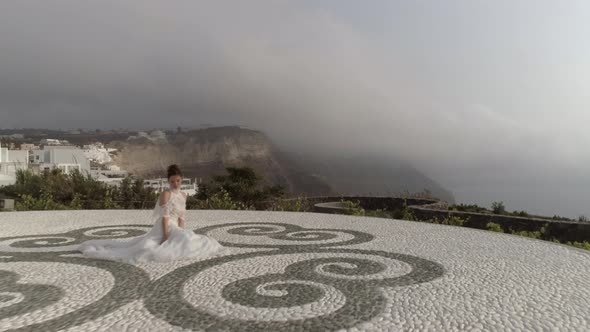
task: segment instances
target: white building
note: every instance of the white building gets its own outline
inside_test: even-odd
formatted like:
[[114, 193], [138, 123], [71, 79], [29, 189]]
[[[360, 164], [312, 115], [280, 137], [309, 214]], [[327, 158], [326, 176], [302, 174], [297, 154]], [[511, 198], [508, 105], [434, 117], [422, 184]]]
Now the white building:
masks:
[[7, 185], [10, 185], [16, 183], [16, 177], [5, 175], [0, 173], [0, 187]]
[[162, 143], [167, 142], [167, 138], [165, 133], [163, 131], [159, 130], [154, 130], [148, 134], [148, 133], [141, 131], [135, 136], [130, 136], [126, 139], [129, 140], [141, 139], [143, 138], [155, 143]]
[[41, 145], [61, 145], [61, 141], [58, 139], [41, 139], [40, 142]]
[[154, 140], [161, 140], [166, 141], [166, 135], [163, 131], [159, 130], [155, 130], [150, 133], [150, 137]]
[[14, 133], [16, 134], [6, 135], [0, 135], [1, 138], [20, 139], [24, 139], [26, 137], [22, 134]]
[[93, 178], [101, 182], [111, 185], [116, 186], [120, 185], [123, 179], [129, 175], [127, 171], [115, 170], [91, 170], [90, 173]]
[[20, 145], [20, 149], [23, 150], [36, 150], [40, 149], [40, 147], [34, 144], [32, 144], [24, 143]]
[[112, 157], [111, 159], [110, 153], [116, 151], [116, 149], [106, 149], [102, 143], [98, 142], [93, 144], [85, 145], [83, 147], [83, 151], [86, 157], [91, 160], [101, 164], [104, 164], [112, 162]]
[[16, 181], [16, 174], [18, 170], [24, 170], [28, 169], [28, 162], [29, 160], [28, 151], [24, 150], [10, 150], [4, 147], [0, 147], [0, 186], [14, 184]]
[[70, 147], [44, 147], [44, 150], [31, 150], [31, 163], [37, 165], [40, 171], [49, 170], [55, 168], [61, 169], [64, 173], [69, 174], [72, 170], [77, 169], [83, 173], [90, 172], [90, 161], [84, 154], [82, 149]]
[[[152, 179], [144, 180], [144, 187], [153, 189], [155, 193], [160, 193], [165, 189], [169, 187], [168, 178], [159, 178], [157, 179]], [[198, 191], [198, 184], [190, 179], [188, 178], [183, 178], [180, 190], [186, 193], [190, 196], [196, 195]]]

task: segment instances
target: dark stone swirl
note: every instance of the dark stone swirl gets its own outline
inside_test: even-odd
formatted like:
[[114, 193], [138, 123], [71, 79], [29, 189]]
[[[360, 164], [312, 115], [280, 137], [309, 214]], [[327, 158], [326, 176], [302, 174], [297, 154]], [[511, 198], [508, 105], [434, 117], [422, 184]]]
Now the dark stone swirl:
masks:
[[[146, 231], [126, 227], [150, 227], [154, 225], [120, 225], [89, 227], [59, 234], [0, 238], [0, 242], [22, 239], [11, 244], [13, 248], [58, 248], [64, 245], [64, 251], [26, 252], [0, 252], [0, 263], [21, 262], [56, 262], [89, 266], [109, 271], [115, 279], [115, 285], [105, 296], [77, 310], [49, 320], [15, 329], [19, 331], [55, 331], [76, 326], [103, 316], [132, 301], [142, 299], [146, 308], [155, 316], [171, 324], [189, 329], [212, 331], [325, 331], [349, 328], [374, 317], [384, 311], [386, 300], [381, 291], [381, 287], [401, 287], [431, 281], [444, 275], [444, 268], [438, 263], [413, 256], [381, 251], [341, 248], [345, 246], [366, 243], [374, 239], [373, 234], [343, 229], [311, 229], [285, 223], [258, 223], [252, 222], [214, 225], [197, 229], [194, 233], [206, 235], [221, 228], [228, 228], [227, 233], [245, 240], [238, 243], [218, 241], [224, 246], [242, 248], [265, 248], [274, 250], [214, 257], [181, 267], [154, 281], [140, 268], [130, 264], [84, 257], [65, 257], [60, 255], [79, 252], [65, 248], [98, 237], [126, 238], [141, 235]], [[276, 321], [256, 321], [220, 317], [190, 305], [183, 297], [181, 290], [187, 281], [205, 270], [230, 262], [259, 257], [271, 258], [296, 254], [309, 255], [327, 253], [340, 255], [344, 257], [322, 257], [308, 259], [287, 265], [283, 273], [272, 273], [235, 281], [224, 286], [220, 295], [229, 302], [256, 308], [286, 308], [320, 302], [326, 294], [321, 285], [340, 292], [346, 300], [342, 306], [332, 312], [311, 318]], [[0, 292], [6, 292], [0, 299], [0, 304], [14, 299], [11, 293], [21, 294], [24, 300], [0, 308], [0, 319], [20, 315], [49, 305], [63, 298], [65, 291], [49, 285], [18, 284], [16, 273], [0, 270]], [[395, 277], [371, 278], [367, 277], [384, 271], [388, 267], [378, 261], [370, 260], [371, 256], [396, 260], [406, 263], [412, 268], [407, 274]], [[291, 241], [287, 244], [259, 243], [263, 239]], [[360, 254], [368, 258], [345, 257]], [[337, 241], [342, 234], [348, 238]], [[255, 237], [257, 242], [250, 241]]]
[[[21, 236], [0, 238], [0, 242], [23, 238], [24, 240], [12, 242], [9, 247], [20, 248], [52, 248], [79, 244], [87, 240], [99, 238], [103, 238], [107, 236], [111, 238], [122, 238], [133, 237], [145, 234], [146, 231], [133, 228], [126, 229], [123, 227], [144, 227], [148, 228], [153, 225], [114, 225], [112, 226], [99, 226], [83, 228], [63, 233], [36, 236], [32, 235]], [[98, 230], [93, 233], [98, 236], [89, 236], [84, 233], [94, 230]], [[70, 237], [74, 241], [69, 241]]]
[[[34, 311], [57, 302], [63, 297], [65, 293], [61, 288], [49, 285], [33, 284], [21, 284], [16, 281], [21, 277], [15, 272], [0, 270], [0, 292], [7, 292], [20, 294], [25, 298], [21, 301], [4, 307], [0, 307], [0, 317], [4, 318], [24, 314], [28, 312]], [[8, 302], [14, 299], [14, 296], [4, 296], [4, 299], [0, 298], [0, 304]]]
[[[216, 225], [201, 228], [195, 231], [196, 233], [206, 235], [214, 230], [231, 226], [237, 226], [227, 230], [227, 234], [246, 236], [266, 237], [272, 239], [292, 241], [294, 244], [264, 244], [243, 242], [235, 243], [219, 241], [222, 245], [229, 247], [256, 248], [282, 248], [286, 249], [296, 247], [316, 248], [351, 245], [363, 243], [372, 241], [375, 237], [371, 234], [357, 231], [340, 229], [308, 229], [296, 225], [284, 223], [258, 222], [250, 223], [232, 223]], [[339, 234], [348, 234], [354, 238], [344, 241], [320, 243], [304, 243], [309, 242], [327, 241], [337, 238]], [[283, 229], [277, 231], [277, 228]]]
[[[73, 257], [62, 257], [54, 253], [10, 253], [14, 257], [1, 259], [0, 262], [55, 262], [80, 265], [103, 269], [111, 273], [115, 281], [113, 288], [105, 295], [99, 299], [79, 309], [51, 319], [18, 328], [10, 331], [56, 331], [69, 328], [102, 317], [133, 301], [141, 299], [144, 295], [144, 290], [151, 280], [145, 271], [134, 265], [111, 261], [96, 259]], [[0, 270], [0, 292], [15, 292], [24, 295], [24, 300], [0, 309], [0, 319], [23, 314], [48, 306], [62, 299], [66, 293], [64, 290], [51, 285], [21, 284], [15, 283], [18, 277], [14, 272]]]
[[[220, 257], [182, 267], [170, 273], [153, 283], [151, 290], [152, 297], [145, 301], [146, 308], [154, 315], [159, 314], [171, 324], [189, 329], [215, 331], [298, 331], [302, 329], [316, 331], [337, 330], [351, 327], [361, 322], [369, 320], [383, 311], [386, 301], [379, 288], [384, 287], [400, 287], [427, 282], [443, 276], [445, 270], [440, 264], [414, 256], [378, 251], [346, 249], [307, 249], [280, 250], [275, 252], [258, 252]], [[310, 259], [289, 265], [282, 274], [270, 274], [238, 280], [225, 286], [222, 292], [223, 298], [234, 303], [257, 308], [275, 308], [297, 306], [317, 301], [324, 296], [323, 290], [313, 284], [291, 283], [295, 281], [304, 281], [331, 286], [345, 295], [346, 299], [344, 306], [333, 312], [316, 317], [300, 320], [274, 321], [261, 321], [243, 320], [217, 316], [194, 307], [185, 301], [180, 291], [187, 280], [205, 270], [215, 266], [233, 261], [256, 257], [272, 256], [299, 253], [303, 254], [316, 253], [358, 254], [379, 256], [401, 261], [411, 266], [412, 270], [408, 273], [399, 277], [378, 279], [344, 279], [316, 273], [316, 268], [320, 265], [325, 265], [323, 271], [349, 276], [364, 276], [384, 271], [387, 267], [381, 263], [367, 259], [344, 257]], [[260, 285], [265, 285], [265, 290], [276, 290], [283, 291], [282, 295], [274, 296], [257, 294], [256, 289]], [[351, 264], [355, 267], [339, 266], [343, 263]], [[264, 284], [280, 282], [271, 286]]]

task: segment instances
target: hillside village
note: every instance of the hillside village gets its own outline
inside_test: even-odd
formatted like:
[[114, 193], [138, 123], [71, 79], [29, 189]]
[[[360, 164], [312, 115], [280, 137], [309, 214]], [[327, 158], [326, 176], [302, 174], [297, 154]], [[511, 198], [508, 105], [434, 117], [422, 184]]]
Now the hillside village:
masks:
[[[0, 186], [15, 184], [18, 170], [29, 170], [35, 174], [54, 169], [60, 169], [63, 173], [69, 174], [76, 169], [83, 174], [88, 174], [96, 180], [115, 186], [119, 185], [124, 178], [133, 175], [113, 162], [113, 155], [118, 150], [114, 148], [107, 147], [101, 142], [96, 140], [92, 143], [80, 145], [74, 144], [65, 139], [49, 138], [43, 138], [34, 143], [17, 143], [25, 140], [26, 136], [22, 134], [13, 134], [0, 136], [10, 142], [0, 146]], [[154, 142], [166, 141], [166, 134], [160, 130], [155, 130], [149, 133], [141, 131], [135, 135], [130, 135], [127, 140], [145, 139]], [[167, 186], [166, 179], [162, 178], [144, 179], [144, 186], [153, 188], [154, 192], [159, 192]], [[198, 189], [198, 185], [194, 179], [185, 178], [182, 189], [190, 195], [195, 195]], [[70, 134], [80, 134], [79, 130]]]

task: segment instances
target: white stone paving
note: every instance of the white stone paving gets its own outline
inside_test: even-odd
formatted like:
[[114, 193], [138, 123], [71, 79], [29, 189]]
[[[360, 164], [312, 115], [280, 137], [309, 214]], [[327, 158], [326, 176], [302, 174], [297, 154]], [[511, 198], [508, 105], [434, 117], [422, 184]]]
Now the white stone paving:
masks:
[[[459, 227], [377, 218], [311, 213], [253, 211], [188, 210], [186, 227], [192, 229], [229, 223], [262, 223], [273, 222], [301, 226], [307, 232], [318, 229], [352, 230], [372, 234], [375, 238], [371, 241], [342, 247], [332, 246], [327, 248], [363, 249], [416, 256], [442, 265], [445, 270], [443, 275], [433, 280], [407, 286], [377, 287], [386, 300], [384, 308], [376, 316], [341, 331], [590, 331], [590, 252], [558, 244], [516, 236]], [[295, 252], [286, 252], [280, 255], [253, 257], [221, 263], [190, 277], [180, 290], [186, 301], [197, 309], [222, 318], [281, 322], [325, 315], [341, 308], [348, 298], [340, 291], [329, 285], [315, 285], [326, 292], [322, 298], [312, 303], [276, 308], [260, 308], [231, 302], [220, 295], [225, 285], [236, 280], [276, 273], [284, 273], [288, 265], [314, 258], [341, 257], [366, 259], [386, 266], [388, 270], [365, 276], [338, 276], [321, 266], [315, 272], [351, 280], [376, 280], [395, 277], [408, 273], [412, 267], [401, 261], [371, 254]], [[113, 287], [113, 278], [107, 270], [82, 265], [50, 262], [13, 262], [12, 253], [59, 253], [59, 248], [25, 248], [11, 247], [12, 241], [0, 241], [0, 271], [12, 271], [20, 276], [18, 283], [44, 284], [58, 286], [66, 291], [65, 297], [47, 307], [24, 314], [5, 317], [2, 311], [23, 300], [18, 294], [5, 294], [11, 298], [0, 302], [0, 332], [46, 321], [77, 309], [101, 298]], [[93, 226], [144, 225], [150, 220], [151, 211], [108, 210], [81, 211], [0, 212], [0, 237], [25, 236], [46, 238], [51, 235]], [[101, 317], [66, 328], [61, 331], [107, 331], [118, 330], [141, 331], [188, 331], [154, 315], [143, 306], [143, 300], [134, 300]], [[237, 226], [224, 226], [207, 233], [218, 240], [237, 244], [292, 245], [294, 241], [258, 236], [246, 236], [227, 233]], [[178, 269], [204, 259], [162, 263], [145, 263], [136, 265], [146, 272], [150, 280], [160, 280]], [[325, 241], [305, 241], [304, 244], [338, 243], [352, 239], [352, 234], [328, 231], [338, 236]], [[279, 297], [286, 294], [261, 284], [256, 292], [262, 296]], [[233, 254], [277, 251], [270, 248], [233, 248]], [[64, 239], [63, 251], [71, 250], [70, 240]], [[309, 281], [288, 281], [292, 283], [315, 284]], [[342, 268], [354, 268], [350, 264], [342, 263]], [[9, 291], [0, 288], [1, 296]]]
[[65, 296], [57, 302], [42, 308], [17, 317], [9, 317], [0, 320], [0, 330], [12, 329], [43, 321], [66, 314], [84, 306], [105, 295], [114, 285], [114, 280], [108, 271], [90, 267], [60, 263], [26, 262], [16, 262], [4, 263], [0, 262], [0, 270], [15, 272], [22, 277], [17, 282], [23, 284], [29, 283], [55, 285], [66, 291]]

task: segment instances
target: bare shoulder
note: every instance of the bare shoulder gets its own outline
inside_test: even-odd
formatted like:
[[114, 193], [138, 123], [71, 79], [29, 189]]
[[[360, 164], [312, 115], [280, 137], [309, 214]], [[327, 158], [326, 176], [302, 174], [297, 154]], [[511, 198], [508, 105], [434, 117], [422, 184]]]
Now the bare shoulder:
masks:
[[185, 192], [181, 192], [185, 199], [187, 198], [187, 193]]
[[167, 203], [170, 198], [171, 194], [170, 191], [166, 190], [164, 190], [160, 195], [159, 201], [160, 205], [163, 205]]

